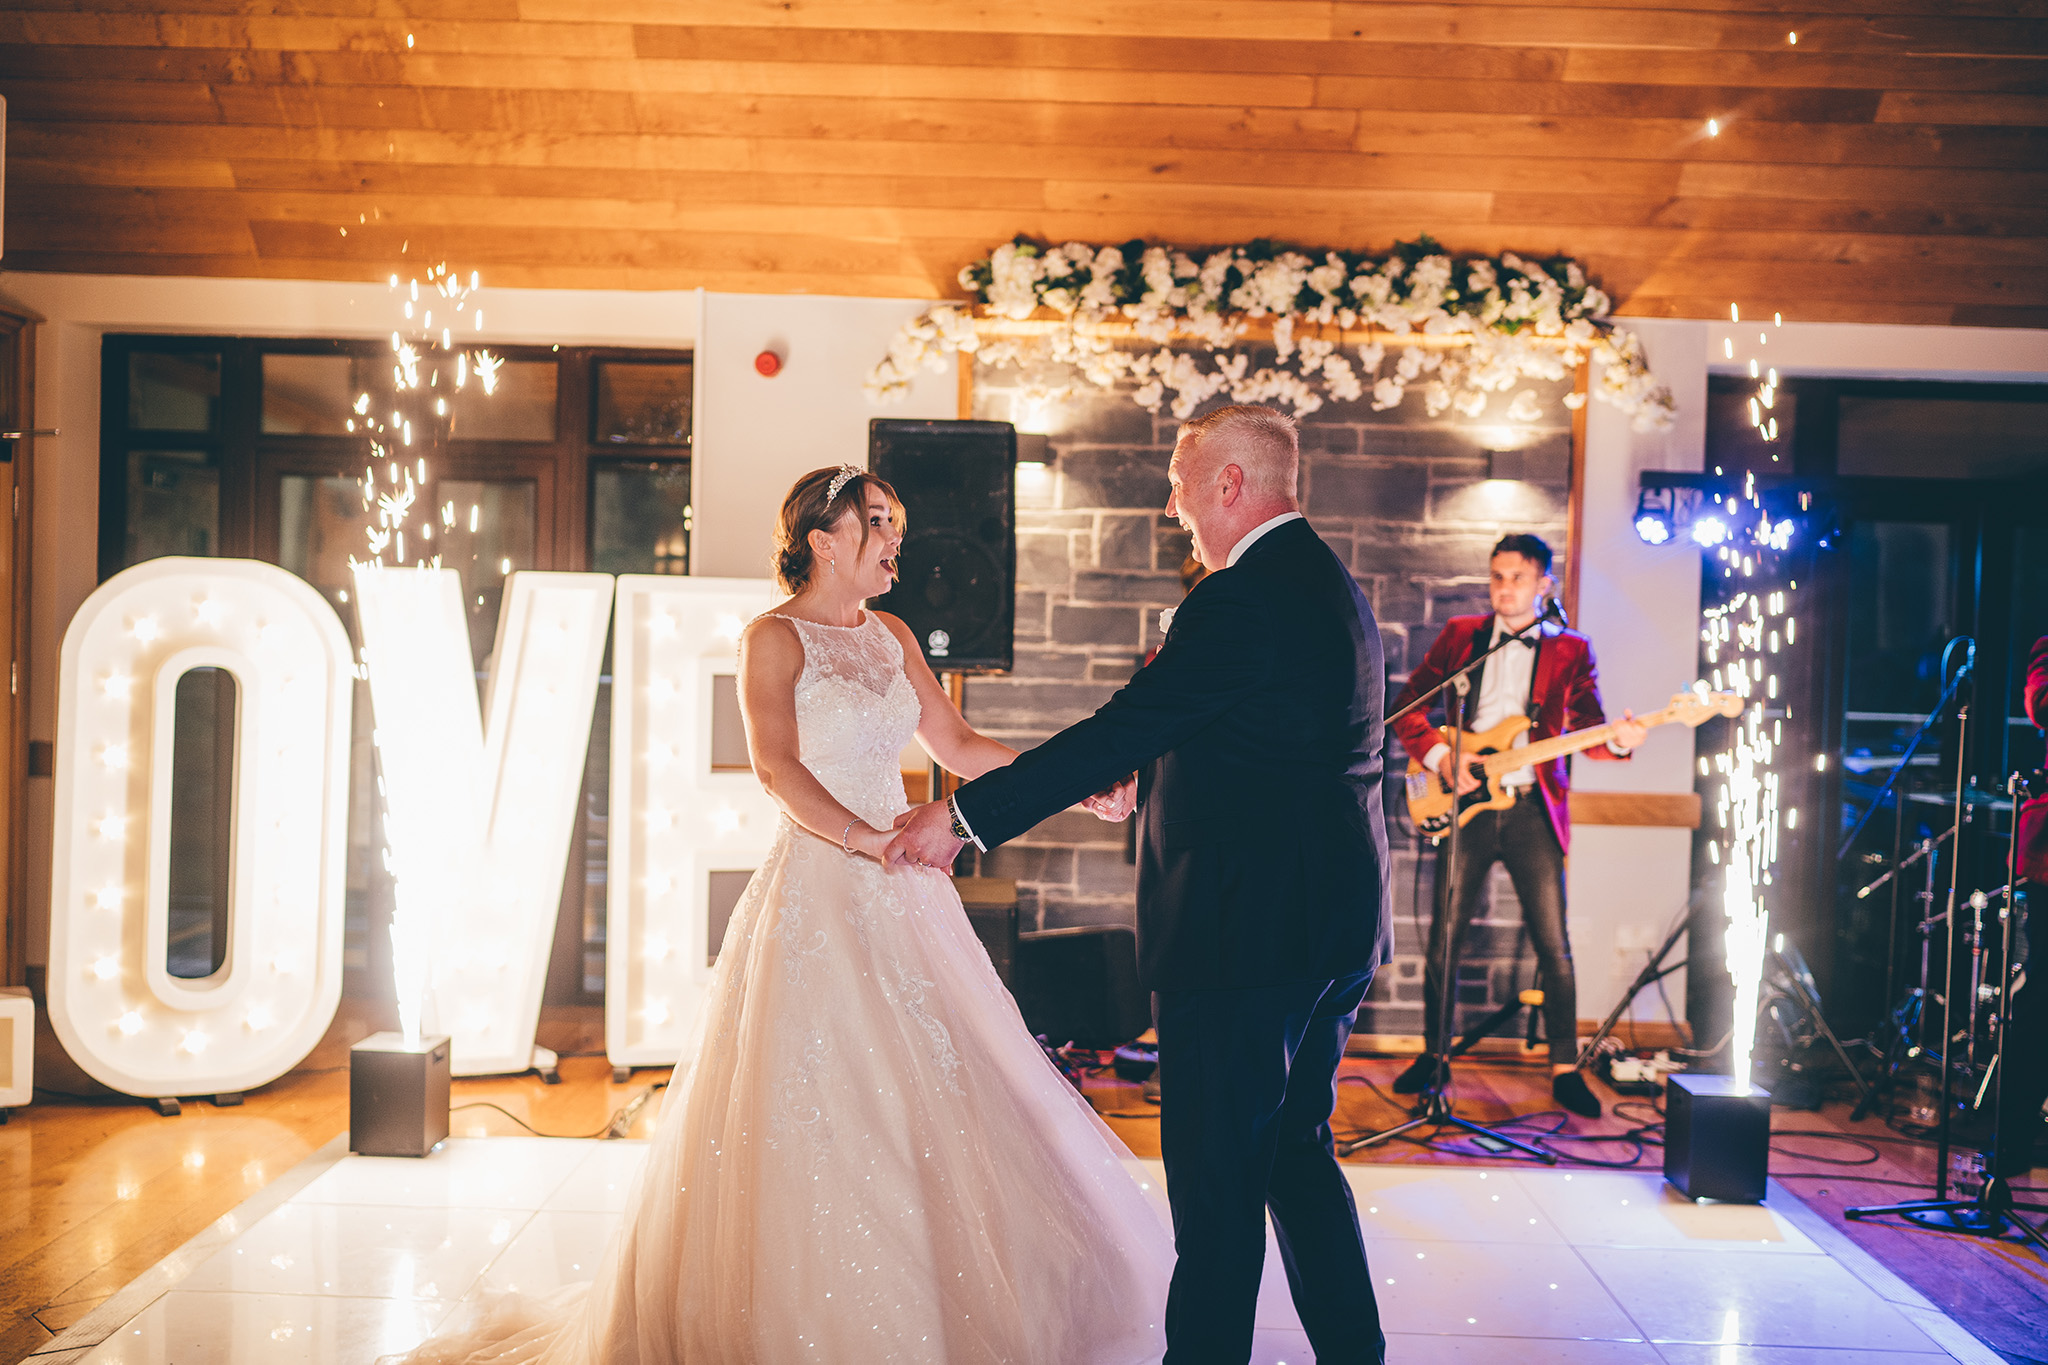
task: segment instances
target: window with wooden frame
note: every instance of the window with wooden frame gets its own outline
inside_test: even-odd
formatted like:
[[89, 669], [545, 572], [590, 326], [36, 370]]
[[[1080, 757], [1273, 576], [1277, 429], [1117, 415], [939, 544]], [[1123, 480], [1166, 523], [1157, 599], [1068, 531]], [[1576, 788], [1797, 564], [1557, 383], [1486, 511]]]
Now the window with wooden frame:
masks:
[[[375, 341], [124, 335], [103, 339], [100, 578], [163, 555], [244, 556], [270, 561], [297, 573], [329, 598], [353, 633], [355, 622], [346, 600], [349, 556], [363, 548], [362, 478], [368, 445], [346, 427], [359, 395], [389, 393], [389, 350]], [[692, 354], [684, 351], [548, 346], [492, 347], [506, 361], [493, 395], [470, 394], [456, 404], [448, 446], [430, 459], [424, 502], [457, 505], [454, 524], [441, 540], [443, 563], [461, 574], [480, 679], [493, 643], [504, 578], [519, 569], [686, 574], [691, 524]], [[216, 847], [224, 835], [219, 734], [232, 732], [232, 695], [210, 693], [187, 706], [180, 692], [176, 804], [188, 849], [173, 894], [170, 969], [184, 976], [210, 972], [228, 907]], [[595, 1003], [603, 991], [610, 680], [608, 665], [600, 686], [574, 845], [546, 995], [550, 1003]], [[379, 860], [367, 687], [357, 687], [346, 941], [349, 995], [388, 995], [389, 881]]]

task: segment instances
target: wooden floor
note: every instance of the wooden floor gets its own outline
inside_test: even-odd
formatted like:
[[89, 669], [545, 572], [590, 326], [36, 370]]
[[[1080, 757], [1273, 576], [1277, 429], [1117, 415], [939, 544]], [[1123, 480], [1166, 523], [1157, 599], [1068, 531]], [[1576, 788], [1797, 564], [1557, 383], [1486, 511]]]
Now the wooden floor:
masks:
[[[303, 1067], [230, 1109], [196, 1102], [172, 1119], [136, 1102], [43, 1096], [0, 1130], [0, 1363], [16, 1362], [337, 1134], [347, 1125], [346, 1046], [385, 1022], [346, 1006], [327, 1038]], [[1850, 1124], [1846, 1104], [1815, 1113], [1776, 1110], [1773, 1175], [2014, 1365], [2048, 1358], [2048, 1263], [2017, 1244], [1920, 1231], [1892, 1222], [1844, 1222], [1844, 1206], [1913, 1197], [1932, 1182], [1932, 1147], [1901, 1138], [1876, 1120]], [[532, 1076], [457, 1081], [453, 1130], [461, 1135], [520, 1134], [521, 1122], [550, 1135], [590, 1135], [667, 1073], [647, 1070], [616, 1086], [598, 1049], [596, 1011], [551, 1013], [542, 1040], [564, 1054], [559, 1087]], [[1492, 1060], [1458, 1067], [1454, 1093], [1459, 1113], [1521, 1134], [1557, 1126], [1542, 1065]], [[1559, 1135], [1615, 1141], [1558, 1141], [1560, 1149], [1589, 1160], [1661, 1165], [1661, 1149], [1627, 1136], [1659, 1116], [1645, 1100], [1619, 1104], [1601, 1088], [1610, 1113], [1597, 1122], [1573, 1120]], [[1344, 1063], [1337, 1120], [1340, 1135], [1383, 1128], [1406, 1116], [1386, 1089], [1407, 1058], [1366, 1056]], [[1086, 1082], [1090, 1100], [1139, 1156], [1158, 1155], [1157, 1121], [1139, 1086], [1104, 1077]], [[1358, 1152], [1352, 1161], [1512, 1165], [1444, 1135], [1430, 1142], [1400, 1141]], [[631, 1135], [648, 1136], [658, 1105], [646, 1106]], [[2048, 1203], [2048, 1171], [2037, 1170], [2027, 1183]]]

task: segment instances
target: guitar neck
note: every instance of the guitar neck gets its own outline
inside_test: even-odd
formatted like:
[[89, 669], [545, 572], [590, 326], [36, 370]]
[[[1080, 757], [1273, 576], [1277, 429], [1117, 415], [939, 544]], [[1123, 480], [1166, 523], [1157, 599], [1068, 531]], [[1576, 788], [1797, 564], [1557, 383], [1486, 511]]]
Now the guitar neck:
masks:
[[[1616, 732], [1615, 724], [1609, 723], [1496, 752], [1486, 757], [1484, 764], [1486, 771], [1496, 775], [1545, 762], [1587, 749], [1611, 740]], [[1671, 722], [1676, 718], [1669, 706], [1659, 711], [1635, 718], [1637, 723], [1649, 728]]]

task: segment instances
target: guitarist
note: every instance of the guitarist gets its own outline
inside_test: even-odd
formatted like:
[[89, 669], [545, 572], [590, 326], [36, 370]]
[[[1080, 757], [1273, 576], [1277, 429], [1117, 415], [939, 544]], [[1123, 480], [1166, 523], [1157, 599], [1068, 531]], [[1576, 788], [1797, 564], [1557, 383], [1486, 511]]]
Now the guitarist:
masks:
[[[1575, 979], [1565, 919], [1565, 857], [1569, 842], [1567, 759], [1558, 759], [1506, 773], [1497, 780], [1516, 800], [1506, 809], [1480, 811], [1461, 831], [1455, 894], [1443, 864], [1449, 846], [1439, 844], [1438, 892], [1425, 969], [1427, 1051], [1394, 1082], [1397, 1093], [1418, 1094], [1429, 1082], [1439, 1047], [1440, 981], [1447, 935], [1454, 950], [1466, 931], [1495, 861], [1506, 865], [1539, 961], [1555, 1100], [1577, 1115], [1598, 1118], [1602, 1106], [1576, 1070], [1577, 1030]], [[1592, 647], [1585, 636], [1547, 623], [1472, 671], [1467, 731], [1484, 731], [1515, 714], [1528, 714], [1533, 723], [1516, 745], [1604, 724]], [[1510, 534], [1496, 543], [1489, 562], [1492, 614], [1451, 617], [1390, 709], [1401, 708], [1502, 637], [1534, 624], [1554, 586], [1550, 546], [1532, 534]], [[1419, 710], [1390, 726], [1417, 762], [1462, 794], [1481, 785], [1473, 773], [1452, 774], [1450, 748]], [[1584, 751], [1590, 759], [1626, 759], [1647, 733], [1626, 711], [1613, 741]]]

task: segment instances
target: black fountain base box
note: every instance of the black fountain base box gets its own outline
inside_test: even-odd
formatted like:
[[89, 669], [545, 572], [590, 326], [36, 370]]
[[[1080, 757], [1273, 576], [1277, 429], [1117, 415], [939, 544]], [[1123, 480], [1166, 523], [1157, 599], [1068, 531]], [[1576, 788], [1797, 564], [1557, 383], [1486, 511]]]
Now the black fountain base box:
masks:
[[365, 1155], [424, 1157], [450, 1135], [450, 1038], [439, 1035], [425, 1037], [410, 1047], [401, 1032], [385, 1032], [372, 1035], [353, 1046], [350, 1053], [350, 1151]]
[[1771, 1103], [1770, 1092], [1725, 1075], [1671, 1075], [1666, 1088], [1664, 1174], [1668, 1180], [1689, 1198], [1760, 1204], [1766, 1195]]

